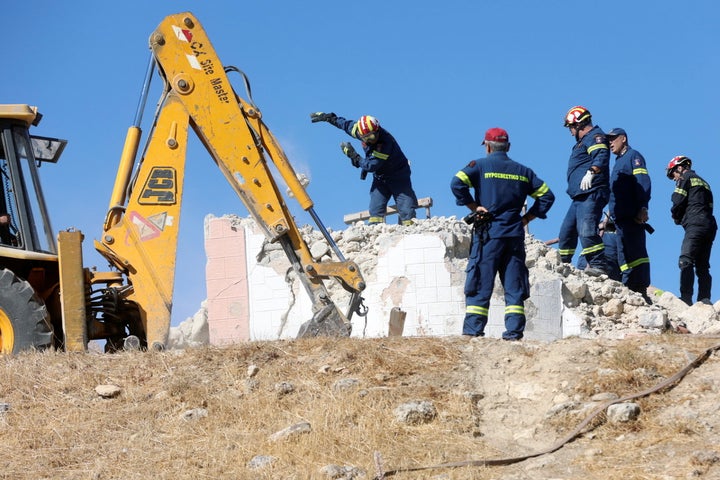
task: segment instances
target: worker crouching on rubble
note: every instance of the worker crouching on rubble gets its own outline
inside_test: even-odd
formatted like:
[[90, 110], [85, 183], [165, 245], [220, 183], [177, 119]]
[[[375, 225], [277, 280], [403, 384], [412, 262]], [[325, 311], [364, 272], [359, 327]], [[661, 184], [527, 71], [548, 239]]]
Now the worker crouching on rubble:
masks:
[[[509, 158], [507, 153], [510, 147], [508, 133], [501, 128], [491, 128], [485, 133], [484, 142], [487, 157], [472, 161], [455, 175], [450, 183], [457, 205], [465, 205], [473, 212], [475, 218], [470, 256], [468, 260], [465, 285], [466, 311], [462, 335], [483, 336], [488, 317], [495, 276], [499, 273], [505, 296], [505, 332], [501, 335], [504, 340], [518, 340], [522, 338], [526, 322], [524, 302], [529, 296], [529, 273], [525, 263], [526, 255], [524, 242], [525, 226], [535, 218], [544, 218], [556, 198], [547, 185], [529, 168]], [[522, 210], [528, 195], [535, 199], [531, 208], [522, 216]]]
[[364, 179], [368, 172], [374, 174], [370, 192], [369, 216], [368, 224], [383, 223], [390, 198], [395, 200], [401, 225], [412, 225], [418, 200], [411, 184], [411, 171], [409, 162], [394, 137], [380, 125], [375, 117], [364, 115], [358, 121], [348, 120], [333, 113], [318, 112], [311, 114], [311, 122], [327, 122], [344, 131], [352, 137], [361, 140], [365, 158], [358, 154], [349, 142], [340, 143], [344, 154], [350, 158], [352, 165], [362, 170], [361, 178]]

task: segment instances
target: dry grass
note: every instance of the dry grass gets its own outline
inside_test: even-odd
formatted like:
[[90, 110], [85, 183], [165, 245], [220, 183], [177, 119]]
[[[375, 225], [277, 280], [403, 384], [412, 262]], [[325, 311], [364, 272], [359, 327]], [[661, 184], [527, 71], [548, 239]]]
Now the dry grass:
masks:
[[[122, 353], [115, 355], [72, 355], [48, 352], [1, 359], [0, 401], [11, 406], [0, 424], [1, 478], [105, 479], [110, 478], [312, 478], [326, 464], [354, 465], [373, 473], [373, 452], [378, 450], [388, 457], [418, 464], [438, 461], [438, 450], [455, 459], [478, 447], [471, 435], [464, 441], [449, 438], [470, 430], [467, 400], [452, 391], [454, 382], [425, 384], [423, 373], [430, 369], [445, 373], [449, 380], [460, 361], [458, 350], [447, 342], [406, 339], [376, 341], [315, 339], [301, 341], [245, 344], [224, 349], [208, 348], [177, 353]], [[434, 426], [406, 426], [395, 423], [391, 412], [399, 403], [415, 399], [432, 400], [443, 412]], [[271, 434], [300, 421], [310, 422], [313, 433], [274, 442], [268, 439]], [[250, 459], [259, 454], [278, 457], [271, 467], [255, 472], [245, 467]], [[119, 398], [102, 399], [93, 390], [99, 384], [113, 384], [123, 388]], [[208, 417], [187, 421], [182, 413], [194, 408], [207, 408]], [[343, 390], [332, 387], [341, 378], [358, 378], [359, 387]], [[274, 385], [282, 382], [292, 382], [295, 391], [280, 395]], [[249, 365], [258, 365], [259, 373], [252, 378], [247, 377]]]
[[[681, 416], [665, 416], [667, 407], [694, 399], [705, 393], [710, 398], [708, 406], [715, 402], [712, 398], [717, 396], [718, 380], [716, 373], [712, 378], [694, 379], [695, 386], [690, 394], [673, 390], [677, 384], [648, 396], [632, 400], [640, 405], [641, 415], [637, 421], [625, 423], [608, 423], [604, 414], [599, 415], [588, 428], [591, 443], [604, 445], [599, 456], [579, 457], [575, 463], [585, 471], [588, 478], [607, 478], [608, 472], [614, 472], [612, 477], [636, 480], [678, 478], [661, 466], [669, 464], [684, 472], [683, 477], [701, 477], [709, 468], [693, 468], [693, 450], [712, 452], [720, 452], [720, 443], [706, 441], [708, 425], [700, 419], [704, 416], [715, 416], [716, 406], [709, 411], [696, 404], [700, 410], [697, 418]], [[646, 338], [624, 341], [607, 350], [598, 363], [597, 370], [580, 380], [574, 388], [579, 395], [587, 397], [603, 392], [615, 393], [621, 397], [649, 389], [677, 372], [718, 340], [672, 335], [665, 335], [649, 343]], [[575, 427], [589, 412], [584, 410], [581, 414], [570, 414], [554, 419], [551, 423], [559, 431], [567, 432]], [[719, 475], [717, 464], [713, 470]], [[668, 396], [673, 398], [671, 405]]]
[[[502, 342], [478, 344], [474, 351], [461, 338], [389, 338], [385, 339], [322, 339], [249, 343], [226, 348], [205, 348], [180, 352], [99, 354], [30, 353], [14, 357], [0, 357], [0, 403], [9, 404], [9, 411], [0, 414], [0, 479], [230, 479], [293, 479], [324, 478], [319, 469], [329, 464], [356, 466], [374, 477], [373, 452], [381, 452], [386, 469], [506, 455], [507, 445], [499, 445], [488, 422], [503, 418], [503, 411], [541, 414], [553, 405], [548, 402], [538, 404], [522, 399], [483, 397], [481, 413], [470, 392], [479, 392], [470, 370], [487, 382], [489, 373], [518, 382], [537, 382], [549, 391], [567, 377], [567, 393], [588, 396], [602, 390], [622, 394], [646, 387], [673, 373], [688, 360], [678, 352], [701, 351], [700, 344], [674, 345], [675, 339], [659, 339], [660, 347], [674, 353], [663, 356], [633, 341], [604, 348], [591, 375], [553, 373], [566, 359], [550, 345], [523, 349]], [[633, 424], [603, 425], [593, 431], [592, 441], [604, 445], [601, 458], [586, 458], [576, 450], [586, 448], [587, 437], [552, 455], [543, 468], [562, 462], [561, 471], [574, 467], [582, 474], [553, 478], [659, 478], [648, 474], [646, 459], [662, 459], [664, 443], [703, 439], [708, 430], [700, 417], [691, 422], [658, 416], [668, 398], [661, 396], [642, 399], [643, 417]], [[527, 466], [459, 469], [398, 474], [397, 479], [454, 479], [529, 478], [522, 473]], [[397, 423], [392, 412], [398, 404], [412, 400], [432, 400], [439, 414], [431, 424], [414, 426]], [[313, 432], [277, 441], [269, 440], [272, 434], [298, 422], [309, 422]], [[718, 379], [706, 380], [700, 392], [677, 393], [679, 402], [694, 395], [718, 396]], [[114, 384], [122, 388], [119, 397], [103, 400], [94, 390], [100, 384]], [[258, 454], [277, 458], [271, 466], [251, 470], [247, 463]], [[555, 426], [558, 432], [571, 430], [582, 418], [569, 416]], [[197, 407], [207, 409], [208, 417], [187, 420], [182, 414]], [[358, 379], [357, 387], [338, 389], [337, 380]], [[282, 382], [292, 383], [294, 391], [282, 394], [276, 386]], [[627, 448], [642, 452], [636, 462], [628, 461]], [[259, 366], [258, 374], [249, 378], [248, 366]], [[540, 360], [556, 365], [545, 372]], [[488, 434], [477, 437], [478, 422]], [[553, 438], [540, 438], [545, 445], [553, 444]], [[484, 363], [488, 370], [476, 371]]]
[[605, 354], [602, 359], [597, 370], [591, 375], [582, 379], [581, 383], [576, 388], [577, 392], [590, 397], [598, 393], [611, 392], [622, 396], [627, 393], [643, 390], [658, 382], [658, 378], [670, 375], [679, 368], [679, 364], [674, 364], [666, 359], [652, 353], [640, 350], [633, 342], [619, 345]]

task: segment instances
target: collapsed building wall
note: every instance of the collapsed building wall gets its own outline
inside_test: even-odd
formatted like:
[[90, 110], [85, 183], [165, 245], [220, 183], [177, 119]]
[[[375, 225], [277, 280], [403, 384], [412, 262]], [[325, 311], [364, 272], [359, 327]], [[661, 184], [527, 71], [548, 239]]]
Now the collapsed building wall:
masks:
[[[432, 217], [410, 226], [354, 224], [343, 231], [330, 231], [345, 256], [358, 264], [368, 286], [362, 295], [369, 310], [367, 317], [352, 316], [352, 336], [387, 336], [390, 311], [398, 307], [406, 312], [403, 335], [456, 335], [461, 333], [465, 307], [463, 289], [471, 233], [469, 227], [454, 217]], [[300, 325], [311, 318], [311, 303], [292, 270], [280, 246], [268, 243], [252, 219], [229, 215], [216, 217], [209, 215], [206, 220], [208, 342], [218, 345], [248, 340], [295, 338]], [[689, 308], [669, 292], [657, 292], [651, 305], [646, 305], [641, 296], [604, 276], [592, 277], [561, 261], [557, 251], [529, 235], [526, 239], [527, 263], [530, 272], [531, 294], [525, 305], [527, 319], [526, 338], [545, 341], [572, 336], [589, 337], [621, 337], [634, 333], [660, 333], [683, 324], [693, 333], [714, 333], [720, 331], [717, 311], [720, 306], [698, 304]], [[501, 285], [496, 281], [486, 334], [498, 338], [503, 330], [504, 304]], [[330, 249], [320, 233], [307, 226], [300, 229], [315, 259], [330, 260]], [[332, 298], [343, 312], [350, 296], [333, 280], [328, 285]], [[204, 331], [183, 325], [184, 331]]]

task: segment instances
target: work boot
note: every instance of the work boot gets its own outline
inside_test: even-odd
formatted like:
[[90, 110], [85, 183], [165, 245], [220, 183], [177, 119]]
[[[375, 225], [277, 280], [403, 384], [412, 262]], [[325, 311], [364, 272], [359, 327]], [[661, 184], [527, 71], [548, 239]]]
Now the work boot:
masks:
[[598, 277], [602, 275], [607, 275], [607, 274], [603, 269], [596, 267], [587, 267], [584, 271], [587, 275], [591, 276]]
[[632, 291], [640, 294], [647, 304], [650, 305], [652, 304], [652, 299], [648, 296], [647, 291], [647, 287], [643, 286], [629, 285], [626, 286]]

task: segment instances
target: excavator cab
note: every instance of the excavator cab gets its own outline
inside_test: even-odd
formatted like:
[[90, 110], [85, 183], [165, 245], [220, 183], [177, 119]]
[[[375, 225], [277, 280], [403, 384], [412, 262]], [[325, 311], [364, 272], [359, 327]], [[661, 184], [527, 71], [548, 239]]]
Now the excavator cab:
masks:
[[0, 218], [0, 240], [4, 246], [12, 246], [27, 251], [57, 254], [54, 236], [39, 178], [38, 170], [44, 162], [57, 163], [68, 141], [52, 138], [29, 135], [29, 126], [37, 126], [41, 118], [36, 108], [28, 105], [0, 105], [0, 174], [2, 178], [0, 182], [0, 215], [7, 219]]
[[10, 353], [24, 349], [30, 346], [38, 348], [49, 346], [53, 343], [53, 326], [50, 319], [59, 317], [60, 308], [58, 290], [59, 273], [57, 247], [38, 172], [41, 165], [46, 162], [57, 163], [67, 142], [60, 139], [30, 135], [29, 131], [32, 126], [37, 126], [42, 116], [34, 106], [19, 104], [15, 105], [0, 105], [0, 348], [3, 353]]

